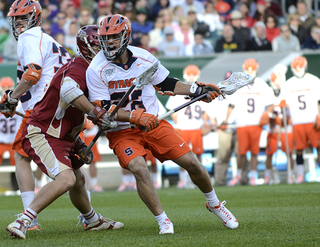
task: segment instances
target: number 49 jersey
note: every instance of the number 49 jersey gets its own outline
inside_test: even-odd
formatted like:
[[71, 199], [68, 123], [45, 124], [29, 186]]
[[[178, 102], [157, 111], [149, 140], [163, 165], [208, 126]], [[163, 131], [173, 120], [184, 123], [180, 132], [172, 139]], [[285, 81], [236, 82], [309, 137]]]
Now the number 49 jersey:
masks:
[[25, 70], [27, 65], [31, 63], [34, 63], [42, 67], [42, 74], [40, 79], [37, 84], [31, 87], [31, 89], [21, 96], [20, 100], [24, 111], [32, 109], [44, 92], [46, 86], [50, 81], [53, 76], [61, 66], [72, 59], [66, 49], [57, 42], [50, 36], [42, 31], [40, 27], [35, 27], [28, 30], [20, 35], [18, 41], [18, 45], [17, 52], [19, 61], [17, 71], [17, 83], [19, 83]]
[[[2, 114], [0, 112], [0, 143], [7, 144], [9, 144], [13, 143], [17, 132], [22, 121], [22, 117], [16, 114], [11, 118], [7, 118]], [[20, 102], [17, 107], [17, 111], [22, 112], [23, 112], [21, 108]]]
[[[136, 109], [137, 107], [146, 109], [146, 112], [154, 115], [158, 115], [159, 107], [154, 87], [153, 86], [163, 82], [170, 72], [161, 65], [159, 61], [151, 54], [147, 51], [141, 48], [130, 46], [127, 47], [132, 54], [132, 57], [125, 65], [116, 63], [112, 61], [108, 61], [101, 50], [94, 58], [87, 69], [86, 74], [87, 85], [89, 92], [89, 100], [92, 102], [106, 100], [110, 100], [112, 104], [117, 104], [129, 89], [134, 79], [142, 73], [153, 63], [159, 63], [158, 69], [151, 79], [149, 84], [145, 85], [143, 90], [135, 89], [124, 103], [122, 109], [129, 111]], [[118, 122], [118, 127], [109, 131], [114, 131], [129, 128], [130, 126], [129, 122]]]

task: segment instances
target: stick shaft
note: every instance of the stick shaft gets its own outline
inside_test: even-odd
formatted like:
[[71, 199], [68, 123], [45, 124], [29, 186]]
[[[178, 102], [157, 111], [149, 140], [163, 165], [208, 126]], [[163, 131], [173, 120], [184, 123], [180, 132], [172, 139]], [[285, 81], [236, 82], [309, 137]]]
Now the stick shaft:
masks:
[[287, 133], [287, 120], [286, 107], [284, 107], [282, 108], [283, 114], [284, 125], [285, 135], [286, 150], [287, 162], [287, 168], [288, 174], [287, 173], [288, 182], [291, 178], [291, 162], [289, 150], [288, 131]]

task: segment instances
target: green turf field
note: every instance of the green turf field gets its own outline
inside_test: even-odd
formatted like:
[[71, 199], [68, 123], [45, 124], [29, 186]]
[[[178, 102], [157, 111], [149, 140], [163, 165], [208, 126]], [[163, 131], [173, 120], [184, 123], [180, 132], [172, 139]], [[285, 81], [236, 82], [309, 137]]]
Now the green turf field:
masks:
[[137, 192], [132, 191], [119, 193], [112, 191], [92, 195], [92, 202], [96, 211], [107, 217], [123, 222], [126, 226], [120, 230], [92, 232], [84, 232], [81, 226], [76, 227], [78, 212], [73, 208], [67, 194], [60, 198], [39, 215], [39, 221], [42, 225], [42, 231], [28, 231], [26, 240], [13, 239], [4, 228], [15, 219], [14, 215], [20, 212], [22, 207], [20, 196], [6, 197], [0, 196], [1, 227], [0, 236], [0, 246], [117, 246], [320, 246], [320, 183], [307, 183], [309, 184], [293, 185], [218, 187], [216, 189], [219, 199], [228, 201], [226, 205], [239, 220], [239, 229], [231, 230], [223, 226], [216, 216], [206, 210], [204, 197], [199, 190], [180, 190], [173, 188], [160, 190], [158, 194], [166, 212], [174, 224], [175, 230], [175, 235], [159, 235], [157, 222], [138, 196]]

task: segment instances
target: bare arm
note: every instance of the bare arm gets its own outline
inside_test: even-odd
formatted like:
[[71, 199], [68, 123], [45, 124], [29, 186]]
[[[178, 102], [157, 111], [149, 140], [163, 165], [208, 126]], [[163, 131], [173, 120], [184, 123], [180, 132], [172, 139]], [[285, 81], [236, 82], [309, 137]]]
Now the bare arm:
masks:
[[10, 96], [14, 99], [18, 99], [32, 87], [33, 85], [27, 83], [25, 79], [22, 78], [16, 88], [15, 88]]

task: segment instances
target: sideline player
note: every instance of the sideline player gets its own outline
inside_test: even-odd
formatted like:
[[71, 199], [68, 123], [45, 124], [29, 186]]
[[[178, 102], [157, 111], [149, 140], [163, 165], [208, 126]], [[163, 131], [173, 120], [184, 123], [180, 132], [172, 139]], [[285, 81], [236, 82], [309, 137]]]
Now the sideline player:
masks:
[[[120, 15], [108, 15], [100, 22], [98, 35], [102, 49], [92, 61], [87, 71], [87, 84], [89, 91], [89, 100], [95, 104], [109, 105], [117, 103], [129, 88], [134, 79], [153, 63], [159, 63], [159, 68], [151, 79], [149, 84], [142, 89], [134, 90], [122, 108], [127, 111], [126, 121], [118, 122], [118, 127], [106, 133], [110, 147], [118, 157], [121, 167], [128, 169], [133, 173], [136, 179], [139, 196], [153, 214], [159, 225], [160, 230], [159, 234], [174, 234], [173, 225], [163, 209], [155, 189], [151, 181], [149, 170], [144, 158], [146, 154], [145, 148], [149, 149], [156, 158], [162, 162], [166, 160], [171, 160], [187, 170], [192, 180], [204, 194], [207, 201], [206, 205], [207, 209], [218, 217], [226, 227], [234, 229], [238, 227], [238, 222], [229, 210], [219, 200], [212, 186], [209, 175], [205, 168], [197, 159], [183, 139], [177, 135], [172, 126], [166, 120], [156, 121], [157, 128], [147, 133], [139, 128], [131, 129], [130, 124], [134, 125], [141, 122], [144, 118], [143, 114], [158, 115], [158, 105], [154, 87], [160, 92], [169, 95], [179, 94], [194, 97], [198, 95], [206, 95], [206, 100], [210, 102], [219, 95], [220, 91], [215, 85], [211, 84], [206, 85], [195, 82], [191, 85], [184, 84], [179, 80], [168, 77], [169, 73], [152, 54], [143, 49], [128, 45], [131, 37], [131, 24], [127, 17]], [[115, 120], [119, 120], [119, 115]]]
[[306, 58], [301, 56], [294, 58], [290, 66], [293, 74], [294, 75], [283, 84], [279, 98], [285, 101], [289, 106], [293, 129], [293, 149], [296, 150], [296, 156], [297, 172], [296, 183], [304, 183], [304, 167], [303, 150], [310, 146], [317, 149], [318, 153], [318, 162], [319, 162], [320, 140], [319, 142], [320, 132], [320, 98], [319, 94], [320, 88], [320, 82], [319, 78], [307, 72], [308, 63]]
[[[201, 156], [204, 152], [203, 145], [203, 140], [201, 128], [204, 122], [204, 118], [203, 118], [206, 106], [204, 102], [199, 101], [190, 105], [182, 110], [175, 113], [171, 115], [172, 118], [175, 124], [175, 127], [180, 135], [187, 145], [192, 145], [192, 150], [197, 157], [200, 163], [201, 161]], [[183, 71], [183, 77], [186, 83], [190, 85], [194, 82], [199, 80], [200, 76], [200, 70], [197, 66], [192, 64], [185, 67]], [[188, 185], [189, 177], [188, 172], [184, 169], [180, 167], [179, 176], [179, 180], [177, 186], [178, 189], [187, 188], [194, 188], [192, 181], [190, 186]], [[175, 97], [170, 97], [166, 103], [166, 107], [169, 111], [180, 105], [184, 104], [186, 101], [182, 95], [178, 95]]]
[[257, 162], [258, 164], [257, 156], [259, 153], [260, 149], [259, 145], [260, 135], [262, 131], [262, 127], [260, 124], [260, 119], [265, 110], [266, 106], [269, 113], [273, 111], [274, 95], [272, 89], [262, 79], [257, 76], [259, 65], [255, 59], [246, 59], [242, 65], [244, 72], [252, 76], [254, 79], [250, 87], [244, 87], [240, 89], [231, 97], [225, 122], [227, 122], [233, 110], [235, 110], [237, 115], [237, 126], [238, 154], [239, 156], [237, 174], [229, 183], [230, 187], [239, 183], [242, 175], [242, 170], [245, 164], [247, 151], [251, 152], [250, 166], [251, 168], [251, 177], [249, 181], [249, 185], [256, 185], [255, 178], [257, 174]]
[[[30, 165], [31, 160], [24, 151], [21, 144], [21, 136], [23, 128], [27, 120], [39, 98], [44, 91], [45, 87], [57, 70], [71, 58], [65, 49], [50, 36], [41, 30], [40, 26], [42, 19], [42, 9], [38, 1], [32, 0], [16, 0], [11, 6], [8, 15], [10, 25], [14, 36], [18, 42], [17, 48], [18, 60], [17, 74], [18, 86], [12, 91], [7, 91], [3, 98], [1, 104], [5, 101], [9, 103], [6, 115], [11, 117], [20, 98], [25, 114], [13, 144], [13, 149], [15, 150], [16, 170], [16, 176], [19, 187], [24, 208], [25, 211], [29, 206], [34, 197], [35, 182]], [[38, 229], [38, 221], [36, 218], [29, 227], [29, 229]]]
[[[91, 151], [87, 156], [81, 155], [86, 146], [78, 136], [85, 124], [84, 113], [87, 113], [89, 118], [100, 127], [105, 130], [110, 126], [107, 111], [99, 107], [95, 107], [86, 99], [87, 92], [85, 76], [86, 70], [93, 57], [100, 49], [99, 42], [97, 38], [98, 26], [84, 26], [78, 31], [77, 38], [77, 44], [81, 57], [73, 59], [62, 67], [54, 76], [45, 90], [39, 101], [34, 107], [33, 111], [24, 127], [22, 135], [22, 145], [24, 150], [28, 155], [41, 169], [46, 175], [54, 180], [42, 187], [23, 214], [15, 221], [8, 225], [6, 229], [13, 236], [24, 239], [26, 238], [26, 231], [32, 220], [36, 218], [39, 213], [59, 197], [68, 191], [70, 199], [73, 204], [80, 212], [86, 221], [83, 226], [84, 230], [101, 230], [118, 229], [123, 227], [123, 223], [104, 219], [101, 215], [96, 213], [92, 207], [87, 193], [85, 187], [85, 179], [83, 174], [79, 168], [85, 163], [90, 164], [93, 158]], [[76, 155], [80, 155], [79, 159]]]

